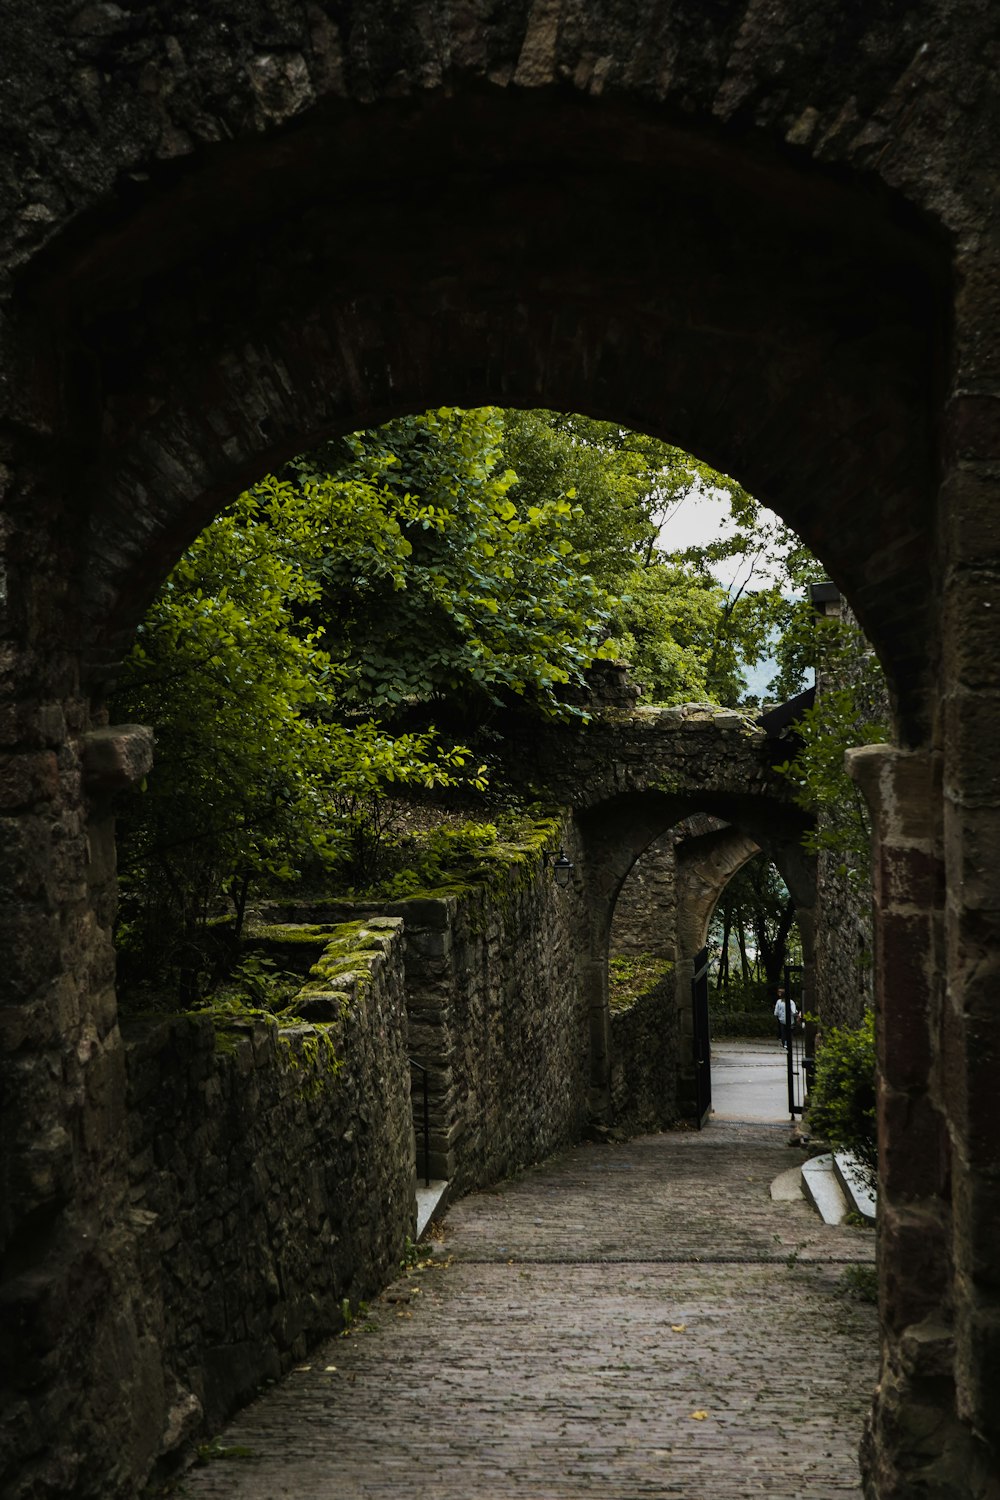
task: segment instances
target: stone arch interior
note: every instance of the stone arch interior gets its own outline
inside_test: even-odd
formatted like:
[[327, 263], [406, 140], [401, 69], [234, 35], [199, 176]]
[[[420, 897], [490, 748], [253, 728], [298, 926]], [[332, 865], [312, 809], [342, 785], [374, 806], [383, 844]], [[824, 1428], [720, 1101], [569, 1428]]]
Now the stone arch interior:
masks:
[[50, 250], [25, 287], [37, 328], [60, 359], [80, 445], [92, 452], [87, 501], [90, 542], [82, 570], [93, 658], [112, 657], [171, 560], [216, 509], [259, 473], [324, 437], [437, 403], [547, 405], [608, 417], [667, 438], [737, 475], [806, 538], [850, 598], [890, 672], [906, 733], [918, 729], [930, 637], [926, 635], [933, 400], [940, 335], [941, 272], [937, 250], [895, 206], [765, 150], [751, 137], [729, 144], [619, 103], [598, 109], [561, 97], [487, 95], [323, 109], [264, 141], [209, 149], [128, 191]]

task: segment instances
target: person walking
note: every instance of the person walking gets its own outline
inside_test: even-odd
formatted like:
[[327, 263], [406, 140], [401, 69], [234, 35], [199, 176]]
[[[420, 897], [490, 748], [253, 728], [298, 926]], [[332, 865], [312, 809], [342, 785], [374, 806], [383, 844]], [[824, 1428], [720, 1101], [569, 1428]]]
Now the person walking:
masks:
[[797, 1018], [798, 1011], [794, 1001], [786, 998], [784, 989], [779, 986], [773, 1012], [779, 1026], [779, 1035], [782, 1048], [787, 1049], [790, 1042], [791, 1030]]

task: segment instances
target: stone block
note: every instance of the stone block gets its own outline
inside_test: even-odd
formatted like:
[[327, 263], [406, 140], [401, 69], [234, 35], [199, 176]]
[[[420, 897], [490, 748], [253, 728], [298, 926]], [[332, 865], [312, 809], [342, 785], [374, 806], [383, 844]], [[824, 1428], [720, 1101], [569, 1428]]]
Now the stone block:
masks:
[[1000, 471], [990, 472], [965, 468], [954, 468], [945, 479], [941, 492], [941, 507], [944, 520], [944, 533], [949, 545], [949, 553], [955, 562], [976, 563], [1000, 563]]
[[949, 878], [949, 896], [952, 906], [979, 912], [1000, 912], [1000, 863], [995, 856], [998, 844], [994, 841], [1000, 837], [1000, 806], [977, 805], [971, 808], [947, 798], [944, 805], [944, 842], [946, 866]]
[[928, 1027], [935, 990], [931, 922], [926, 916], [883, 912], [877, 931], [877, 962], [881, 1006], [885, 1020], [878, 1033], [879, 1061], [885, 1076], [893, 1086], [904, 1088], [918, 1085], [926, 1078], [931, 1056], [931, 1044]]
[[960, 1307], [957, 1323], [957, 1392], [960, 1411], [992, 1445], [1000, 1444], [1000, 1405], [997, 1400], [997, 1392], [1000, 1388], [1000, 1308], [995, 1304], [987, 1306], [981, 1298]]
[[1000, 760], [995, 753], [995, 746], [1000, 740], [1000, 694], [994, 687], [977, 692], [954, 687], [944, 698], [942, 717], [946, 748], [945, 793], [958, 805], [964, 805], [971, 810], [1000, 804]]
[[879, 1160], [880, 1183], [893, 1203], [900, 1207], [903, 1203], [943, 1198], [947, 1193], [949, 1169], [946, 1132], [943, 1119], [926, 1095], [902, 1093], [883, 1083], [878, 1096]]
[[879, 1248], [880, 1284], [880, 1313], [885, 1324], [898, 1338], [909, 1325], [940, 1319], [947, 1301], [950, 1270], [949, 1236], [936, 1208], [899, 1207], [890, 1201], [887, 1192], [880, 1191]]
[[946, 418], [946, 444], [950, 457], [964, 461], [1000, 458], [1000, 397], [990, 392], [964, 393], [953, 398], [947, 407]]
[[34, 751], [0, 755], [0, 810], [11, 812], [53, 802], [59, 794], [60, 782], [58, 759], [53, 751]]
[[120, 725], [95, 729], [84, 735], [81, 744], [81, 762], [85, 788], [90, 796], [103, 797], [126, 791], [148, 774], [153, 765], [153, 731], [146, 726]]
[[943, 607], [943, 633], [947, 644], [949, 682], [961, 690], [991, 692], [997, 684], [992, 664], [1000, 632], [1000, 557], [992, 566], [974, 568], [967, 565], [951, 570], [945, 589]]
[[881, 897], [885, 906], [895, 909], [910, 909], [926, 912], [940, 905], [943, 898], [944, 876], [943, 864], [929, 849], [916, 846], [903, 847], [884, 843], [879, 850], [879, 878]]
[[8, 1002], [21, 1003], [34, 997], [48, 980], [53, 979], [59, 971], [61, 956], [59, 913], [48, 910], [22, 906], [0, 906], [0, 949], [4, 954], [4, 978]]

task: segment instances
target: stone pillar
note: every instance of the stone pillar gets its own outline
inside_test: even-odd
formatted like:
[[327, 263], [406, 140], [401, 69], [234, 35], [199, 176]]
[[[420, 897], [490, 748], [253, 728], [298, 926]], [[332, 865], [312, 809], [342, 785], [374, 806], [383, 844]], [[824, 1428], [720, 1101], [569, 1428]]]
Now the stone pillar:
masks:
[[739, 829], [722, 825], [698, 837], [677, 842], [675, 853], [676, 870], [675, 879], [676, 900], [674, 989], [679, 1052], [678, 1069], [678, 1110], [681, 1117], [693, 1120], [697, 1117], [696, 1068], [691, 982], [694, 975], [694, 958], [706, 942], [711, 918], [722, 891], [739, 869], [759, 852], [760, 845]]
[[0, 1015], [0, 1249], [4, 1254], [0, 1292], [0, 1382], [7, 1404], [2, 1418], [8, 1437], [0, 1467], [0, 1489], [6, 1497], [72, 1495], [81, 1500], [135, 1492], [160, 1445], [172, 1396], [163, 1381], [155, 1293], [158, 1266], [149, 1219], [129, 1214], [124, 1055], [116, 1018], [111, 930], [115, 895], [111, 795], [148, 764], [149, 736], [94, 731], [90, 704], [80, 682], [79, 649], [83, 637], [76, 586], [83, 551], [78, 473], [72, 502], [60, 503], [57, 475], [38, 476], [27, 459], [0, 471], [0, 488], [8, 480], [0, 538], [4, 548], [0, 612], [0, 930], [3, 940]]
[[881, 1500], [908, 1500], [915, 1496], [970, 1497], [997, 1493], [986, 1484], [990, 1462], [964, 1420], [956, 1402], [954, 1193], [962, 1193], [961, 1175], [954, 1173], [948, 1115], [957, 1081], [941, 1048], [948, 1032], [942, 895], [943, 891], [941, 757], [882, 745], [848, 751], [848, 765], [871, 810], [874, 830], [875, 982], [878, 1072], [879, 1208], [878, 1266], [882, 1333], [881, 1375], [862, 1452], [867, 1496]]
[[942, 490], [940, 534], [942, 570], [941, 689], [940, 721], [944, 760], [943, 787], [944, 853], [947, 876], [944, 943], [948, 982], [942, 1005], [942, 1092], [950, 1129], [953, 1215], [955, 1370], [958, 1415], [992, 1465], [993, 1494], [1000, 1494], [1000, 1009], [1000, 537], [1000, 240], [995, 229], [959, 247], [954, 340], [955, 385], [946, 410], [945, 453], [948, 469]]

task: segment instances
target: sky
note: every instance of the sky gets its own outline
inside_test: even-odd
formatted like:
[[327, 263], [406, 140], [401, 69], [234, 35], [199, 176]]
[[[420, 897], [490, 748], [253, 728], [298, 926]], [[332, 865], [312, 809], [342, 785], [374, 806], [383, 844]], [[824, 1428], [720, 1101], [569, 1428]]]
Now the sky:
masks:
[[[730, 516], [728, 500], [719, 492], [694, 488], [673, 509], [660, 531], [660, 543], [666, 551], [674, 551], [733, 535], [736, 528]], [[712, 570], [723, 586], [730, 588], [738, 573], [745, 572], [745, 565], [738, 557], [715, 564]], [[748, 586], [753, 589], [767, 586], [774, 581], [774, 574], [758, 563]], [[762, 507], [760, 513], [761, 521], [777, 523], [779, 519], [774, 513]]]
[[[660, 544], [665, 550], [674, 551], [732, 535], [736, 529], [730, 515], [728, 501], [720, 492], [692, 489], [674, 508], [660, 530]], [[747, 693], [762, 699], [768, 698], [767, 687], [777, 668], [773, 657], [768, 654], [746, 669]], [[711, 570], [723, 586], [730, 590], [739, 575], [742, 580], [747, 565], [738, 557], [715, 564]], [[776, 575], [758, 562], [747, 587], [751, 589], [766, 587], [773, 581]], [[778, 516], [763, 507], [760, 513], [763, 522], [778, 521]]]

